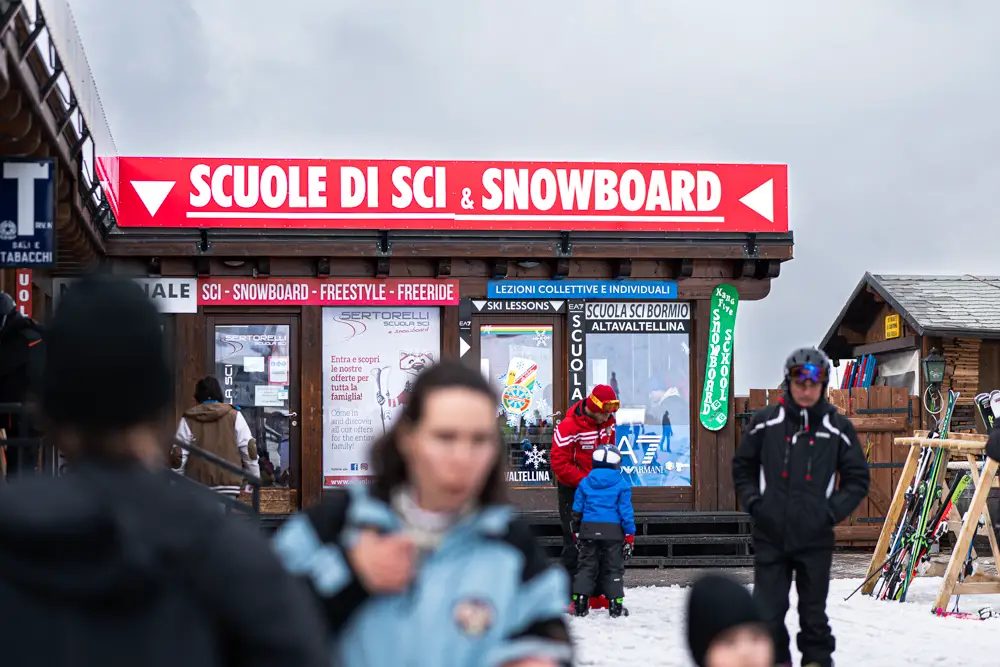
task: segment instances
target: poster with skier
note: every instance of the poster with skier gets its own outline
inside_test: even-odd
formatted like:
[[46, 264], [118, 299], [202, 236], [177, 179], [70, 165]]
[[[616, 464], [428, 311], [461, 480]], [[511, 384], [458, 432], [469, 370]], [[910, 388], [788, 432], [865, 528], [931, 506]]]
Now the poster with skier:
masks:
[[323, 452], [324, 487], [329, 488], [355, 482], [368, 482], [371, 478], [370, 444], [390, 428], [405, 404], [412, 384], [419, 372], [440, 358], [440, 311], [436, 308], [402, 307], [336, 307], [323, 309], [324, 409]]

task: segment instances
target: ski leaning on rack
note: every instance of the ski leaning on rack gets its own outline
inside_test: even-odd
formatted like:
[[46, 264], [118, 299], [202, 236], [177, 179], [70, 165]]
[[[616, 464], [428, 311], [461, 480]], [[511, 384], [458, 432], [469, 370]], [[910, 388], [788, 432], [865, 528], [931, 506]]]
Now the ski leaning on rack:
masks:
[[994, 390], [990, 392], [979, 393], [974, 399], [977, 410], [986, 428], [987, 434], [995, 425], [1000, 424], [1000, 390]]
[[[919, 569], [928, 562], [930, 549], [939, 539], [944, 532], [948, 516], [955, 501], [971, 482], [971, 478], [968, 474], [957, 480], [947, 497], [943, 498], [941, 481], [948, 461], [943, 449], [924, 446], [921, 450], [916, 473], [912, 482], [905, 492], [905, 503], [901, 518], [891, 538], [888, 557], [879, 572], [880, 576], [871, 594], [878, 599], [905, 601], [909, 585]], [[950, 390], [945, 414], [929, 437], [945, 439], [959, 394]]]

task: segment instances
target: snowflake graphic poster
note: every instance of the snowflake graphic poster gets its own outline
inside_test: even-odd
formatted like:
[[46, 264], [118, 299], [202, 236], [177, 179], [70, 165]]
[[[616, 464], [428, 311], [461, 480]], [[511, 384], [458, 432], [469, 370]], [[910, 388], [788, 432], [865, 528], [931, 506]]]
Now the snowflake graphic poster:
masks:
[[354, 482], [364, 482], [371, 478], [370, 444], [391, 427], [407, 400], [412, 383], [421, 370], [440, 359], [440, 309], [428, 307], [331, 307], [323, 309], [323, 389], [324, 393], [323, 464], [324, 488], [335, 487]]

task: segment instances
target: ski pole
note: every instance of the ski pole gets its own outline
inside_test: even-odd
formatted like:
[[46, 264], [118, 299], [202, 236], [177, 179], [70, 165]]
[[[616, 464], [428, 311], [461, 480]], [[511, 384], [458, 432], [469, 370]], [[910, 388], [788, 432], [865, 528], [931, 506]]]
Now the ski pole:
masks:
[[859, 586], [844, 599], [844, 601], [848, 601], [855, 594], [863, 588], [870, 580], [883, 571], [883, 569], [897, 556], [896, 550], [894, 550], [879, 567], [872, 572]]

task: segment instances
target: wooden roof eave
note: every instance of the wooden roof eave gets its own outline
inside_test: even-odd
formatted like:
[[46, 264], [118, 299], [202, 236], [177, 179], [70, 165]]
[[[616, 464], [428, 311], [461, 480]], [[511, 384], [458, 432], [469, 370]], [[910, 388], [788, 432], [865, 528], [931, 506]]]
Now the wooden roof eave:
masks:
[[819, 348], [834, 358], [838, 358], [845, 353], [847, 346], [838, 332], [858, 299], [866, 290], [870, 290], [884, 300], [906, 323], [912, 332], [917, 336], [932, 335], [936, 334], [924, 330], [924, 328], [870, 272], [866, 272], [855, 288], [821, 341]]
[[562, 257], [606, 259], [688, 259], [772, 260], [780, 263], [792, 259], [793, 234], [759, 234], [748, 244], [748, 234], [709, 234], [655, 233], [622, 235], [599, 232], [514, 232], [507, 234], [474, 231], [354, 230], [315, 231], [285, 230], [118, 229], [109, 234], [105, 247], [109, 256], [217, 256], [221, 257], [260, 256], [376, 257], [389, 255], [397, 257], [437, 257], [450, 256], [476, 258], [496, 257], [545, 258]]
[[[104, 241], [92, 224], [92, 212], [84, 204], [81, 194], [81, 171], [79, 138], [71, 124], [58, 117], [55, 109], [64, 106], [57, 96], [51, 94], [43, 101], [41, 91], [49, 74], [37, 46], [32, 43], [25, 53], [22, 49], [29, 35], [29, 28], [23, 8], [18, 8], [0, 28], [0, 42], [4, 55], [3, 69], [11, 88], [26, 97], [31, 111], [44, 136], [45, 145], [22, 156], [39, 157], [55, 156], [60, 175], [72, 174], [72, 178], [59, 179], [55, 221], [57, 241], [57, 257], [61, 265], [66, 258], [72, 265], [87, 265], [96, 262], [104, 253]], [[62, 113], [68, 117], [69, 110], [63, 108]]]

